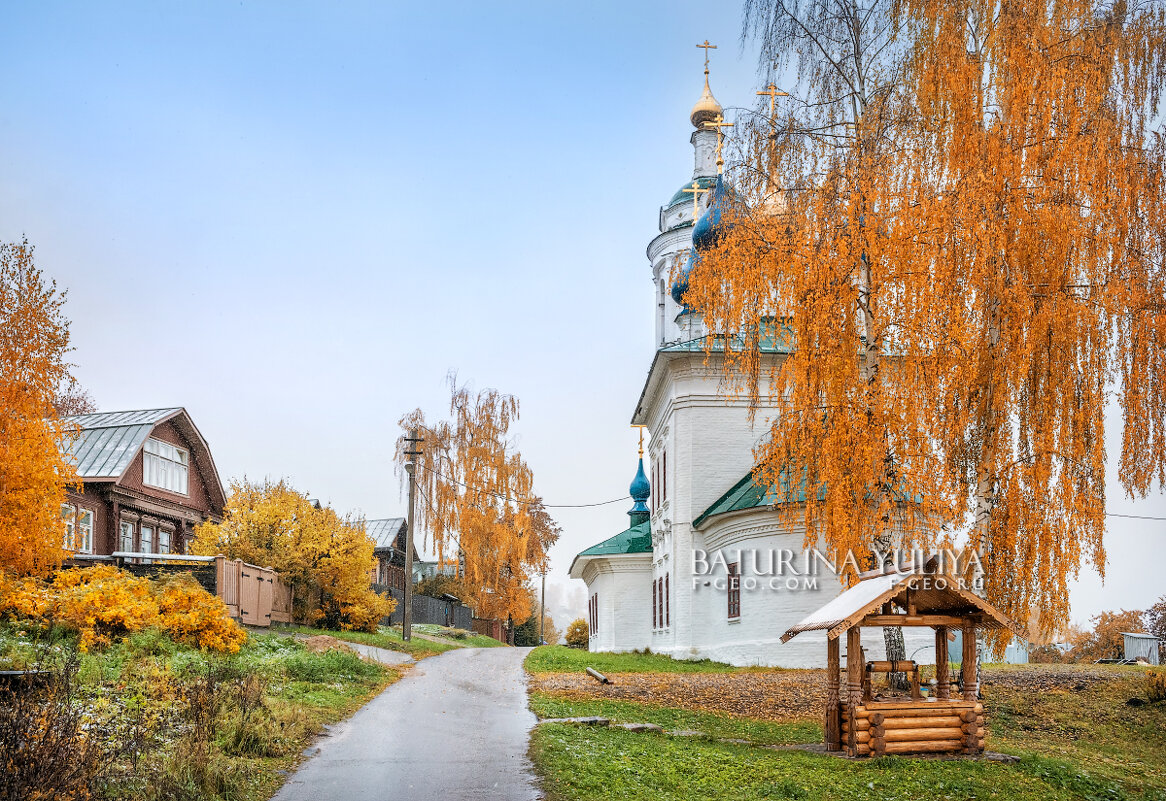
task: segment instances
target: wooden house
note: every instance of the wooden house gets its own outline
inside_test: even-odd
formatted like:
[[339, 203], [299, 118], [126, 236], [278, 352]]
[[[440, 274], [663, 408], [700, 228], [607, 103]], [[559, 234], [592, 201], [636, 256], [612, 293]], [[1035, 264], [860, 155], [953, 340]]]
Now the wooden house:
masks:
[[65, 418], [77, 428], [62, 444], [62, 450], [72, 459], [82, 486], [79, 492], [70, 490], [61, 510], [66, 532], [66, 547], [78, 559], [106, 556], [120, 551], [157, 554], [184, 553], [194, 527], [207, 520], [221, 521], [226, 497], [206, 440], [183, 408], [160, 409], [84, 414]]
[[[367, 535], [375, 541], [374, 554], [377, 560], [371, 577], [372, 583], [403, 591], [405, 587], [405, 560], [407, 537], [407, 526], [405, 518], [389, 518], [385, 519], [367, 520], [365, 523]], [[414, 563], [417, 564], [417, 552], [414, 548]]]
[[[955, 753], [974, 754], [982, 752], [985, 742], [984, 709], [978, 697], [976, 630], [1007, 629], [1023, 638], [1024, 628], [1003, 615], [990, 604], [964, 587], [960, 579], [934, 570], [935, 561], [919, 569], [862, 575], [862, 579], [782, 635], [783, 643], [806, 631], [826, 631], [827, 640], [827, 672], [825, 738], [827, 750], [843, 750], [850, 756], [916, 753]], [[926, 694], [920, 683], [919, 666], [912, 661], [865, 661], [860, 630], [869, 626], [929, 627], [935, 630], [936, 668], [934, 693]], [[905, 694], [877, 691], [872, 676], [891, 672], [908, 675], [911, 689]], [[948, 653], [949, 632], [962, 632], [959, 689], [953, 692]], [[841, 675], [840, 643], [846, 637], [845, 672]]]

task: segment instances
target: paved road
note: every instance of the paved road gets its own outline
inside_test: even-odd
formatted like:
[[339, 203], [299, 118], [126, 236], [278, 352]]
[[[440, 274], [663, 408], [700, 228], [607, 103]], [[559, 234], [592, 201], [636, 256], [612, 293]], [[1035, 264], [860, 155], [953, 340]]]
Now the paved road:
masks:
[[414, 663], [414, 658], [408, 654], [401, 652], [353, 642], [346, 642], [345, 644], [367, 658], [385, 665], [393, 666]]
[[292, 776], [272, 801], [418, 801], [488, 799], [511, 801], [535, 801], [540, 796], [534, 787], [526, 755], [529, 733], [536, 719], [526, 706], [525, 675], [520, 665], [530, 649], [503, 648], [457, 649], [421, 661], [406, 675], [319, 742], [319, 751]]

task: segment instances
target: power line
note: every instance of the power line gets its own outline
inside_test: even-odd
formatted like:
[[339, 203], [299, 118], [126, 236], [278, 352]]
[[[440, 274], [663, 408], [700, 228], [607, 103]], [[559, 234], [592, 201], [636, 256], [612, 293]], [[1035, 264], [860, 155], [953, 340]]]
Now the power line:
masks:
[[[626, 496], [602, 502], [578, 504], [541, 504], [545, 508], [587, 508], [603, 506], [628, 501]], [[492, 491], [486, 490], [484, 492], [502, 500], [524, 505], [534, 505], [537, 501], [518, 499]], [[450, 481], [468, 489], [473, 489], [466, 483], [440, 473], [430, 468], [422, 466], [423, 469], [442, 479]]]
[[[606, 501], [580, 504], [541, 504], [546, 508], [590, 508], [604, 506], [629, 500], [626, 496]], [[1166, 521], [1166, 517], [1136, 515], [1117, 513], [1105, 513], [1106, 516], [1131, 519], [1154, 521]], [[488, 494], [505, 501], [526, 505], [534, 505], [536, 501], [518, 499], [491, 491], [483, 491]], [[438, 477], [457, 484], [467, 489], [471, 489], [468, 484], [440, 473], [427, 467], [422, 468]]]

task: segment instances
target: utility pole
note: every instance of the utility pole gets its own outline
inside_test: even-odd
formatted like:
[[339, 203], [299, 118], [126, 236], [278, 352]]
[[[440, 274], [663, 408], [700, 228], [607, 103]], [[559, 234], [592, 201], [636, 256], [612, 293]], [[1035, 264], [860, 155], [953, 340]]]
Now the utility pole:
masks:
[[540, 617], [539, 624], [539, 645], [544, 644], [544, 633], [545, 611], [545, 578], [546, 574], [545, 568], [542, 573], [541, 582]]
[[411, 640], [412, 604], [413, 591], [412, 586], [413, 580], [412, 575], [414, 543], [415, 497], [415, 458], [422, 453], [416, 447], [425, 440], [418, 437], [418, 433], [415, 427], [405, 440], [410, 446], [404, 453], [407, 457], [405, 468], [408, 478], [407, 532], [405, 560], [405, 583], [403, 601], [404, 606], [402, 620], [402, 639], [407, 642]]

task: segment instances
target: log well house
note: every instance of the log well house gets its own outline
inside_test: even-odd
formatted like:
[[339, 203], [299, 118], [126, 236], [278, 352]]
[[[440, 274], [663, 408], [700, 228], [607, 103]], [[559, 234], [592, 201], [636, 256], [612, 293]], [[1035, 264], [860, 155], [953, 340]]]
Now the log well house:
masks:
[[82, 486], [78, 491], [70, 489], [60, 511], [65, 523], [65, 546], [79, 561], [121, 552], [164, 554], [183, 553], [196, 525], [208, 520], [220, 522], [225, 504], [225, 493], [206, 442], [184, 408], [82, 414], [65, 418], [78, 428], [61, 446], [74, 463]]
[[[1002, 614], [986, 601], [963, 587], [959, 578], [936, 571], [934, 559], [921, 569], [862, 575], [861, 580], [782, 635], [783, 643], [806, 631], [825, 631], [827, 636], [827, 689], [825, 735], [826, 750], [843, 751], [850, 757], [890, 754], [946, 753], [981, 754], [985, 744], [984, 709], [978, 697], [976, 634], [977, 629], [1007, 629], [1022, 637], [1025, 629]], [[862, 645], [862, 627], [929, 627], [935, 629], [936, 667], [934, 692], [926, 692], [920, 685], [919, 665], [912, 661], [866, 661]], [[910, 681], [909, 695], [875, 689], [874, 674], [905, 673]], [[962, 631], [959, 686], [954, 692], [948, 652], [949, 632]], [[846, 640], [845, 656], [839, 655], [842, 637]]]

